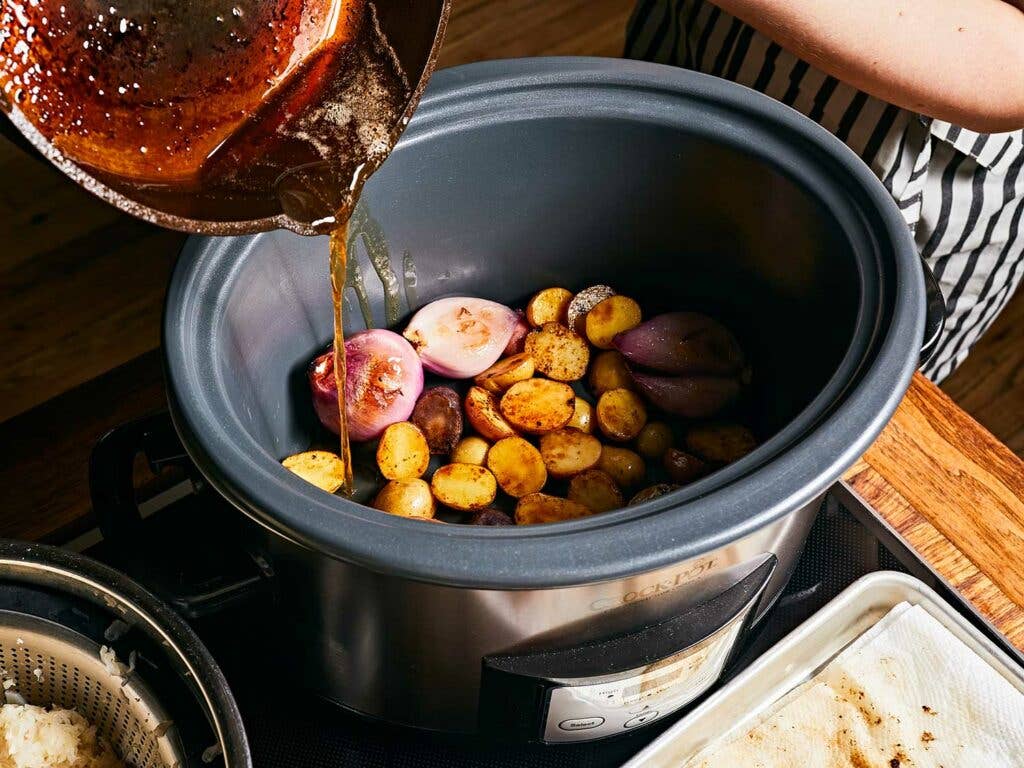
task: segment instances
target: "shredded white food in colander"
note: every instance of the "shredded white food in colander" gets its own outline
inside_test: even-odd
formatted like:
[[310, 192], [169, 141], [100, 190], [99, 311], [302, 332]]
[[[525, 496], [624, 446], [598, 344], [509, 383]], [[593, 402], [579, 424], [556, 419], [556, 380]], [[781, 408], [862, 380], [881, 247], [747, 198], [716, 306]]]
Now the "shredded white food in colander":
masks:
[[70, 710], [56, 709], [48, 710], [38, 706], [5, 704], [0, 709], [0, 768], [126, 768], [108, 744], [99, 737], [94, 726], [78, 713]]

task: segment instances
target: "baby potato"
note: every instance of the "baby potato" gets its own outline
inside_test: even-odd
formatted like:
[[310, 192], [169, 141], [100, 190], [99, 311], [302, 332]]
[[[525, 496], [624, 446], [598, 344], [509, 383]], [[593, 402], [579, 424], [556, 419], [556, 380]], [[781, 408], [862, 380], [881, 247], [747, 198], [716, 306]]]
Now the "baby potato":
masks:
[[464, 404], [466, 415], [472, 427], [485, 439], [494, 441], [517, 434], [502, 414], [494, 394], [478, 386], [472, 386], [468, 391], [464, 400]]
[[515, 383], [532, 378], [535, 371], [535, 363], [530, 354], [524, 352], [500, 360], [473, 379], [477, 385], [495, 394], [501, 394]]
[[690, 483], [709, 473], [711, 469], [705, 462], [693, 455], [679, 449], [671, 448], [664, 454], [663, 463], [666, 471], [673, 482], [683, 485]]
[[596, 285], [587, 288], [577, 293], [568, 306], [566, 321], [567, 326], [579, 335], [585, 335], [585, 317], [598, 303], [611, 296], [615, 295], [615, 291], [607, 285]]
[[474, 513], [471, 518], [467, 521], [469, 525], [484, 526], [511, 526], [515, 524], [511, 517], [502, 511], [490, 507]]
[[556, 323], [565, 322], [569, 305], [573, 298], [573, 294], [565, 288], [555, 287], [545, 289], [536, 294], [528, 303], [526, 309], [526, 319], [533, 327], [540, 327], [547, 323]]
[[572, 417], [566, 426], [574, 428], [591, 435], [594, 429], [593, 422], [593, 409], [590, 403], [577, 395], [574, 404], [574, 411]]
[[754, 450], [757, 445], [757, 440], [748, 428], [736, 424], [709, 424], [691, 428], [686, 434], [686, 446], [691, 452], [708, 461], [727, 464], [736, 461]]
[[416, 404], [409, 420], [421, 430], [426, 439], [431, 454], [442, 455], [450, 453], [462, 435], [463, 429], [463, 419], [459, 396], [451, 387], [440, 386], [424, 391]]
[[594, 346], [603, 349], [610, 349], [614, 338], [618, 333], [635, 328], [641, 321], [641, 310], [637, 302], [630, 298], [620, 295], [614, 295], [603, 300], [587, 313], [585, 323], [586, 336]]
[[549, 476], [560, 479], [570, 477], [596, 466], [601, 456], [602, 448], [600, 441], [595, 437], [572, 427], [565, 427], [541, 436], [539, 443], [541, 455]]
[[533, 493], [519, 499], [515, 511], [515, 520], [518, 525], [526, 525], [557, 522], [590, 516], [593, 513], [591, 509], [580, 503], [566, 499], [542, 493]]
[[568, 499], [582, 504], [596, 513], [609, 511], [624, 506], [624, 500], [621, 492], [611, 477], [606, 473], [597, 469], [591, 469], [573, 477], [569, 484]]
[[290, 456], [281, 461], [284, 467], [308, 482], [329, 493], [334, 493], [343, 485], [345, 478], [344, 464], [339, 456], [327, 451], [312, 450]]
[[575, 396], [573, 390], [567, 384], [546, 379], [529, 379], [515, 384], [505, 393], [500, 402], [500, 413], [514, 428], [533, 434], [543, 434], [559, 428], [568, 423], [574, 414]]
[[430, 452], [427, 440], [422, 431], [412, 422], [398, 422], [388, 426], [382, 435], [376, 451], [376, 461], [382, 475], [389, 480], [407, 480], [421, 477], [428, 469], [430, 458]]
[[598, 397], [605, 392], [615, 389], [624, 389], [635, 390], [635, 385], [626, 363], [625, 357], [619, 352], [615, 350], [607, 350], [598, 354], [594, 359], [588, 379], [591, 392]]
[[495, 477], [500, 488], [508, 495], [517, 498], [539, 491], [547, 483], [547, 471], [540, 452], [530, 443], [520, 437], [509, 437], [496, 442], [490, 449], [487, 455], [487, 467]]
[[643, 481], [646, 474], [646, 465], [641, 456], [629, 449], [621, 447], [605, 445], [602, 449], [597, 468], [609, 475], [620, 488], [630, 488], [638, 485]]
[[679, 486], [665, 483], [661, 483], [645, 488], [630, 498], [628, 505], [630, 506], [642, 503], [659, 497], [667, 494], [679, 488]]
[[525, 342], [525, 351], [533, 357], [537, 371], [551, 379], [558, 381], [574, 381], [585, 377], [590, 359], [590, 349], [585, 339], [559, 323], [547, 323], [540, 328], [527, 335]]
[[489, 442], [478, 436], [472, 435], [464, 438], [457, 444], [450, 456], [450, 463], [457, 463], [473, 464], [481, 466], [485, 465], [486, 461], [486, 456], [490, 446]]
[[673, 435], [669, 426], [662, 422], [650, 422], [645, 425], [636, 438], [636, 446], [639, 453], [646, 458], [660, 458], [672, 447]]
[[387, 513], [404, 517], [424, 519], [433, 519], [435, 508], [434, 498], [431, 492], [431, 487], [425, 480], [418, 479], [392, 480], [383, 487], [372, 502], [372, 507]]
[[487, 468], [477, 465], [456, 463], [440, 467], [433, 475], [430, 486], [436, 500], [448, 507], [463, 511], [474, 511], [485, 508], [493, 502], [497, 494], [497, 483], [495, 477]]
[[596, 421], [602, 433], [611, 440], [626, 441], [634, 439], [641, 431], [647, 420], [646, 406], [640, 396], [629, 390], [620, 388], [608, 391], [600, 396], [596, 409]]

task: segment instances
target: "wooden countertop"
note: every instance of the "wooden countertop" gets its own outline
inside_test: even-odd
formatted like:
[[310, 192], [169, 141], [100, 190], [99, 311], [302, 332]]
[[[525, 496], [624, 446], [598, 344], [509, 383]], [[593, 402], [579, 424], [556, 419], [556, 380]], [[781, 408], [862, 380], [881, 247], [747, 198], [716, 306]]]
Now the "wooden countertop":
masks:
[[[92, 526], [86, 474], [89, 451], [97, 438], [110, 427], [164, 407], [164, 395], [158, 346], [160, 309], [170, 268], [184, 238], [126, 217], [69, 183], [59, 173], [0, 141], [0, 228], [6, 251], [0, 269], [0, 484], [5, 500], [0, 509], [0, 536], [60, 542]], [[930, 383], [917, 376], [904, 402], [881, 438], [845, 476], [850, 486], [1022, 650], [1024, 642], [1024, 463]], [[625, 0], [457, 0], [440, 65], [511, 56], [578, 54], [618, 56], [630, 3]]]

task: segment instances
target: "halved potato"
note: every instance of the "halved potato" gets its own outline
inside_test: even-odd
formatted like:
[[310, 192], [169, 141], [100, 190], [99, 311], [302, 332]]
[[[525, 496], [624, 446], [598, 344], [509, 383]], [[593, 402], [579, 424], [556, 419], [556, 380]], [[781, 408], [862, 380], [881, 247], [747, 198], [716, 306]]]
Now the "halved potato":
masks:
[[645, 425], [636, 438], [637, 451], [646, 458], [660, 458], [672, 447], [673, 435], [671, 428], [663, 422], [650, 422]]
[[691, 428], [686, 434], [686, 445], [691, 452], [711, 462], [730, 463], [739, 459], [751, 452], [757, 447], [757, 440], [750, 430], [738, 424], [710, 424]]
[[537, 371], [549, 378], [559, 381], [574, 381], [585, 377], [590, 359], [590, 348], [585, 339], [561, 324], [551, 322], [527, 335], [525, 342], [525, 351], [533, 357]]
[[500, 412], [512, 427], [533, 434], [541, 434], [555, 430], [567, 424], [574, 414], [575, 395], [571, 387], [566, 384], [546, 379], [529, 379], [515, 384], [505, 393], [500, 402]]
[[460, 463], [473, 464], [483, 466], [486, 462], [486, 456], [490, 446], [489, 442], [478, 436], [472, 435], [464, 438], [458, 443], [450, 456], [450, 463]]
[[673, 482], [684, 485], [692, 482], [709, 473], [712, 468], [705, 462], [689, 453], [673, 448], [664, 453], [663, 462], [666, 471]]
[[586, 316], [598, 303], [611, 296], [615, 295], [615, 291], [607, 285], [595, 285], [587, 288], [577, 293], [570, 303], [567, 312], [566, 325], [578, 334], [585, 335], [585, 322]]
[[635, 327], [641, 322], [641, 310], [637, 302], [630, 298], [620, 295], [616, 295], [604, 299], [588, 312], [585, 322], [586, 335], [592, 344], [602, 349], [609, 349], [613, 346], [612, 341], [617, 334]]
[[430, 484], [434, 497], [443, 505], [462, 511], [473, 511], [485, 508], [493, 502], [497, 494], [497, 484], [494, 475], [485, 467], [469, 464], [448, 464], [435, 471]]
[[498, 394], [502, 393], [517, 382], [532, 378], [535, 371], [535, 362], [528, 352], [524, 352], [500, 360], [473, 379], [477, 385], [493, 393]]
[[627, 366], [625, 357], [616, 350], [606, 350], [597, 354], [591, 366], [588, 381], [591, 392], [597, 397], [605, 392], [615, 389], [624, 389], [635, 390], [635, 384]]
[[647, 422], [646, 406], [640, 396], [629, 390], [620, 388], [608, 391], [601, 395], [596, 408], [596, 418], [598, 426], [604, 435], [613, 440], [626, 441], [635, 439]]
[[568, 499], [582, 504], [596, 513], [609, 511], [624, 506], [624, 500], [621, 492], [612, 478], [606, 473], [597, 469], [591, 469], [573, 477], [569, 484]]
[[547, 471], [540, 452], [530, 443], [520, 437], [509, 437], [496, 442], [489, 450], [486, 461], [488, 468], [495, 477], [500, 488], [508, 495], [517, 498], [539, 491], [547, 483]]
[[581, 503], [542, 493], [533, 493], [519, 499], [515, 511], [515, 522], [520, 525], [526, 525], [556, 522], [590, 516], [593, 511]]
[[650, 486], [640, 491], [630, 498], [628, 503], [630, 506], [651, 500], [667, 494], [679, 488], [679, 486], [665, 483]]
[[406, 480], [392, 480], [383, 487], [372, 502], [374, 508], [388, 513], [409, 518], [432, 519], [435, 511], [434, 498], [432, 494], [430, 485], [425, 481], [419, 478]]
[[573, 298], [573, 294], [565, 288], [555, 287], [545, 289], [536, 294], [528, 303], [526, 309], [526, 319], [533, 327], [540, 327], [547, 323], [553, 323], [565, 322], [569, 305]]
[[343, 485], [345, 477], [344, 465], [340, 457], [328, 451], [312, 450], [290, 456], [282, 461], [284, 467], [308, 482], [329, 493], [334, 493]]
[[418, 427], [410, 422], [398, 422], [388, 426], [382, 435], [376, 451], [376, 460], [381, 473], [387, 480], [407, 480], [421, 477], [428, 469], [430, 458], [430, 451], [426, 437]]
[[555, 478], [566, 478], [571, 477], [596, 466], [601, 457], [602, 445], [596, 437], [571, 427], [565, 427], [544, 435], [539, 439], [540, 453], [549, 474]]
[[574, 405], [574, 412], [572, 417], [566, 426], [578, 429], [588, 434], [592, 434], [594, 429], [593, 416], [593, 409], [590, 403], [577, 395]]
[[616, 446], [604, 445], [602, 449], [597, 468], [608, 474], [620, 488], [628, 488], [636, 486], [643, 482], [646, 474], [646, 466], [642, 457], [632, 450]]
[[468, 391], [464, 400], [466, 415], [472, 427], [485, 439], [492, 441], [515, 435], [515, 430], [502, 415], [498, 402], [492, 393], [478, 386], [472, 386]]

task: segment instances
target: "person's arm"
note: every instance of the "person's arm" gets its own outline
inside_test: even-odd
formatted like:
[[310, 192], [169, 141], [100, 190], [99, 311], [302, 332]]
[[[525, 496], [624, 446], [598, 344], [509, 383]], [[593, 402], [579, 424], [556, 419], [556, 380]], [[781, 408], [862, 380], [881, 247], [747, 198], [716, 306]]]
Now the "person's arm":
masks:
[[900, 0], [713, 0], [715, 3], [823, 71], [870, 94], [901, 107], [980, 132], [1000, 132], [1024, 128], [1024, 0]]

